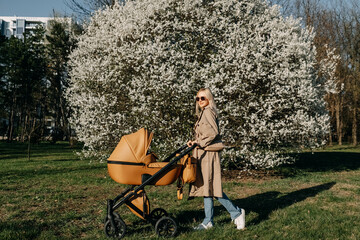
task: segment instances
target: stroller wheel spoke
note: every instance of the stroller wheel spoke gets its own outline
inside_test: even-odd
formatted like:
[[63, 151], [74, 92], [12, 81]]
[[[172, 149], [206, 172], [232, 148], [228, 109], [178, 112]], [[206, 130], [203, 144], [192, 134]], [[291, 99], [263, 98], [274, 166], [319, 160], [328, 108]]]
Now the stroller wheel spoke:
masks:
[[126, 225], [120, 217], [114, 217], [113, 221], [114, 219], [115, 229], [112, 225], [110, 220], [107, 220], [105, 224], [104, 229], [106, 235], [111, 238], [115, 238], [119, 239], [123, 238], [126, 232]]
[[165, 209], [159, 208], [157, 208], [153, 210], [150, 214], [150, 222], [154, 227], [157, 222], [157, 221], [163, 217], [168, 216], [168, 214]]
[[156, 233], [160, 236], [163, 237], [174, 237], [177, 232], [177, 225], [175, 221], [175, 220], [170, 217], [163, 217], [157, 221], [155, 228]]

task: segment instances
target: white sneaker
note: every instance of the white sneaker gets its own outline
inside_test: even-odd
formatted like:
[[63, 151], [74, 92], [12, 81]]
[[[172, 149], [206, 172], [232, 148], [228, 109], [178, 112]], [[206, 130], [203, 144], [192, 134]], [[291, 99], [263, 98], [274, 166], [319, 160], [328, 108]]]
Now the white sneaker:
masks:
[[241, 208], [240, 211], [241, 209], [241, 215], [237, 217], [234, 221], [235, 225], [236, 225], [238, 230], [244, 229], [245, 227], [245, 210]]
[[210, 222], [206, 225], [205, 225], [202, 223], [195, 227], [194, 226], [194, 230], [203, 230], [212, 228], [213, 226], [212, 222]]

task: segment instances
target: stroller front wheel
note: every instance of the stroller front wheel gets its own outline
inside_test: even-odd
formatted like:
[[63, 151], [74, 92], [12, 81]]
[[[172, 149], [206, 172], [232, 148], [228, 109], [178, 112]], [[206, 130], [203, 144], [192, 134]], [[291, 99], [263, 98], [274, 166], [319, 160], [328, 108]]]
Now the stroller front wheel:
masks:
[[154, 227], [157, 222], [157, 221], [163, 217], [167, 217], [168, 215], [167, 211], [161, 208], [157, 208], [153, 210], [150, 214], [150, 222]]
[[112, 225], [110, 220], [107, 220], [104, 226], [104, 230], [107, 237], [119, 239], [123, 238], [126, 232], [126, 225], [122, 219], [120, 218], [115, 217], [114, 219], [115, 229]]
[[[115, 212], [113, 212], [113, 214], [114, 218], [118, 218], [121, 219], [121, 218], [119, 214]], [[104, 225], [108, 220], [108, 216], [106, 215], [104, 219]]]
[[158, 220], [155, 226], [155, 230], [157, 234], [161, 237], [172, 237], [176, 235], [178, 227], [174, 219], [170, 217], [162, 217], [162, 218]]

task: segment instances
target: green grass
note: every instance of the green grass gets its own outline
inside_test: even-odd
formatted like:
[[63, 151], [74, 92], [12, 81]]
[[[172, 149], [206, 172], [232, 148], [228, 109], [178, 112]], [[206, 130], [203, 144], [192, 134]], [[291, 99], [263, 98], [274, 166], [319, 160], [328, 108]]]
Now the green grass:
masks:
[[[336, 146], [313, 153], [303, 153], [296, 164], [276, 169], [279, 175], [270, 177], [227, 180], [223, 182], [224, 190], [236, 205], [246, 209], [247, 230], [237, 231], [232, 223], [226, 210], [215, 201], [215, 228], [205, 231], [193, 231], [192, 227], [201, 222], [203, 215], [202, 198], [197, 198], [190, 201], [176, 199], [176, 185], [160, 187], [149, 186], [146, 189], [152, 208], [162, 207], [172, 214], [179, 224], [179, 233], [175, 239], [332, 239], [360, 239], [360, 149], [349, 146]], [[42, 143], [32, 147], [31, 161], [27, 160], [27, 146], [23, 144], [0, 142], [0, 239], [106, 239], [103, 230], [103, 221], [106, 209], [106, 200], [114, 197], [127, 187], [115, 182], [108, 176], [106, 163], [100, 163], [96, 161], [79, 160], [74, 151], [79, 149], [71, 148], [65, 143], [53, 145]], [[124, 239], [158, 239], [151, 225], [144, 223], [124, 206], [117, 210], [129, 228]]]

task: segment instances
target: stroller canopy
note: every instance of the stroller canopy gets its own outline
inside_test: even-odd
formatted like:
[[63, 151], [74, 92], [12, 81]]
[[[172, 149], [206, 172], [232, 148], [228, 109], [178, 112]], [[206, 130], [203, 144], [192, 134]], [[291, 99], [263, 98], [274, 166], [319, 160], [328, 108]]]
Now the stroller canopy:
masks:
[[142, 161], [146, 155], [151, 142], [152, 141], [153, 133], [148, 132], [146, 129], [142, 128], [136, 132], [128, 135], [123, 136], [117, 146], [108, 159], [110, 161], [116, 161], [129, 162], [142, 163]]

